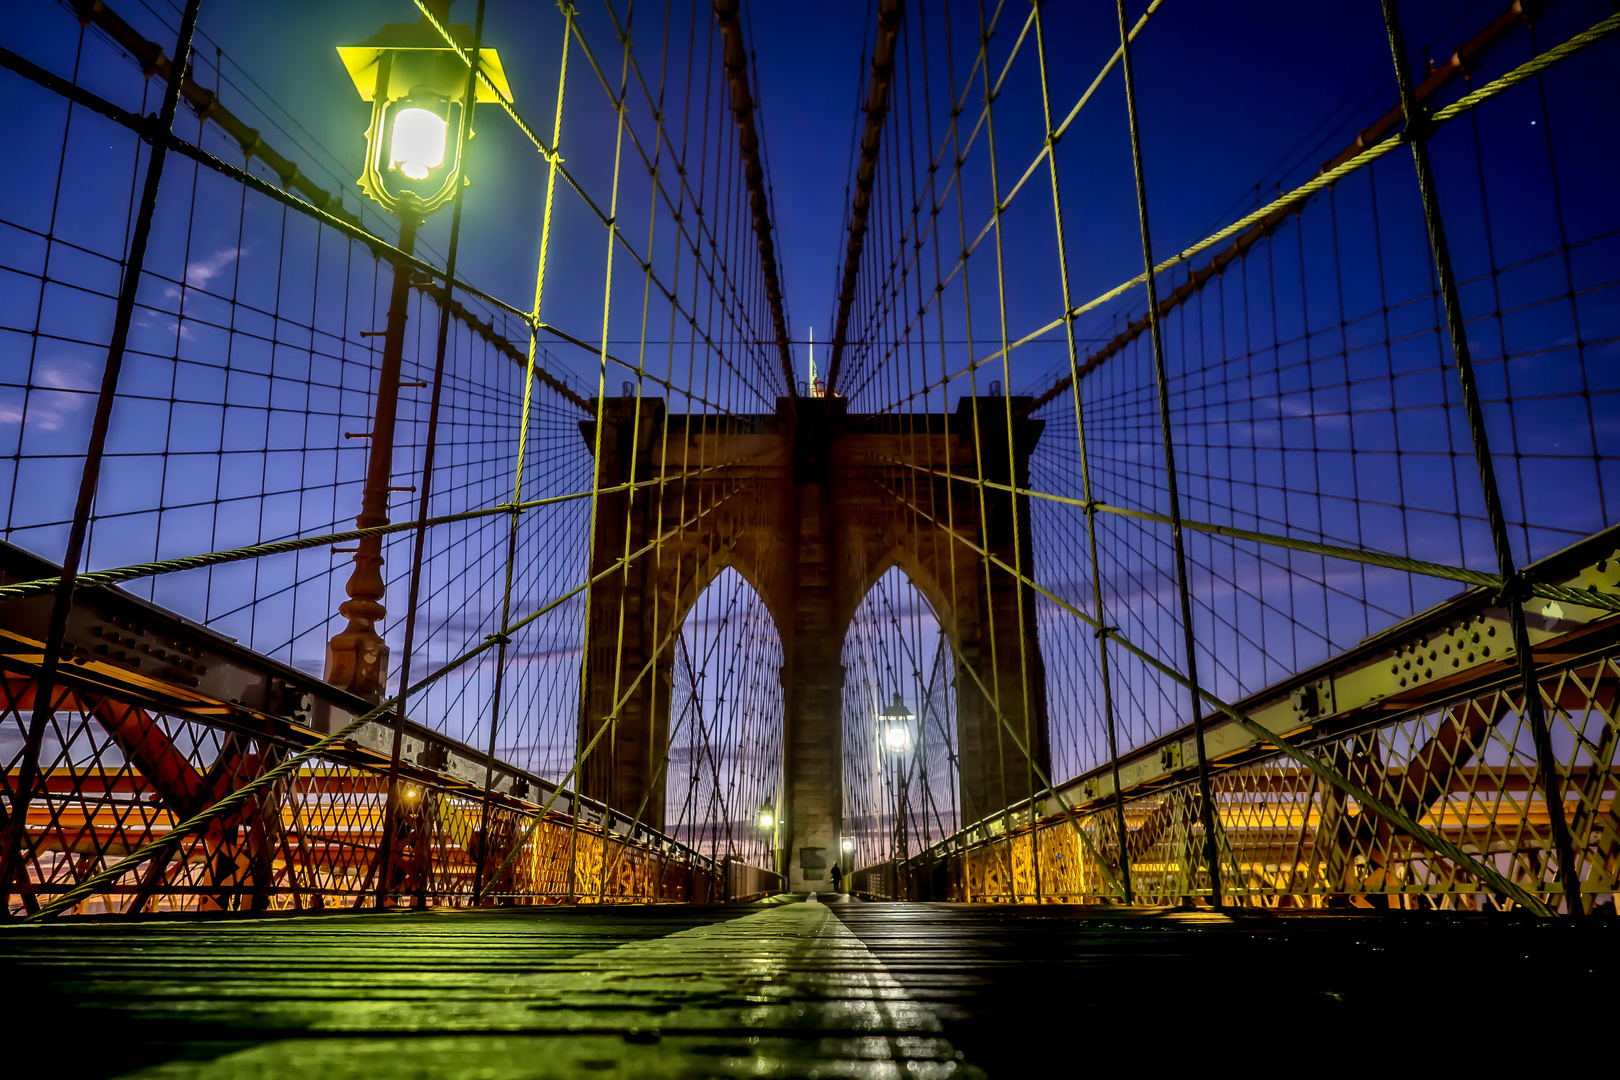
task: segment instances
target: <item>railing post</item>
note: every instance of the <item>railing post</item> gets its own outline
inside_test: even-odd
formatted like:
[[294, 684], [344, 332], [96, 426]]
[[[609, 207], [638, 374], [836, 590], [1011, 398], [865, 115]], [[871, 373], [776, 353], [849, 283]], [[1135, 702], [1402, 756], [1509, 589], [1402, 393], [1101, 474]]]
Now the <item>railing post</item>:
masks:
[[[160, 113], [146, 137], [152, 146], [115, 310], [115, 316], [62, 568], [62, 578], [55, 595], [42, 659], [35, 681], [35, 701], [9, 811], [9, 822], [0, 841], [0, 894], [9, 903], [10, 886], [20, 869], [28, 808], [39, 773], [39, 754], [47, 725], [54, 714], [55, 683], [102, 464], [110, 421], [125, 353], [158, 194], [182, 87], [189, 67], [200, 0], [186, 0]], [[32, 903], [32, 894], [26, 894], [25, 903]]]
[[1564, 811], [1563, 798], [1523, 606], [1529, 595], [1523, 577], [1516, 571], [1489, 443], [1436, 188], [1427, 151], [1428, 117], [1418, 106], [1394, 0], [1381, 0], [1400, 94], [1407, 121], [1406, 136], [1412, 148], [1426, 226], [1462, 396], [1500, 574], [1503, 581], [1502, 601], [1509, 615], [1527, 715], [1536, 752], [1538, 776], [1549, 819], [1567, 910], [1577, 916], [1584, 913], [1578, 868]]

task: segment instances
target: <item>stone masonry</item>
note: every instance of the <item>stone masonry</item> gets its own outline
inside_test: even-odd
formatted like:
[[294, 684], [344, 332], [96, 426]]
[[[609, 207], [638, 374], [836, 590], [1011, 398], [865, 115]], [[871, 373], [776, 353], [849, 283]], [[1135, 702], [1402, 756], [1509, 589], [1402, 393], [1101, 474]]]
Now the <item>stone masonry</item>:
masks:
[[[644, 486], [604, 495], [597, 506], [592, 575], [653, 544], [592, 587], [588, 653], [579, 736], [583, 747], [621, 705], [582, 772], [581, 791], [662, 828], [665, 797], [659, 767], [666, 750], [673, 666], [673, 639], [691, 606], [722, 568], [733, 566], [760, 595], [780, 632], [785, 660], [784, 772], [777, 859], [791, 890], [827, 890], [842, 828], [842, 643], [854, 611], [881, 574], [900, 566], [937, 614], [955, 656], [961, 792], [966, 821], [988, 816], [1040, 788], [1017, 741], [1022, 741], [1042, 769], [1048, 766], [1046, 707], [1033, 592], [974, 550], [981, 547], [1033, 577], [1027, 502], [996, 488], [947, 480], [939, 472], [1026, 487], [1028, 456], [1040, 435], [1040, 421], [1015, 420], [1009, 441], [1007, 421], [1028, 399], [965, 401], [952, 415], [850, 416], [841, 398], [782, 399], [775, 414], [737, 417], [667, 413], [661, 399], [609, 398], [605, 403], [598, 481], [606, 489], [634, 479]], [[595, 421], [580, 425], [587, 445], [595, 447]]]

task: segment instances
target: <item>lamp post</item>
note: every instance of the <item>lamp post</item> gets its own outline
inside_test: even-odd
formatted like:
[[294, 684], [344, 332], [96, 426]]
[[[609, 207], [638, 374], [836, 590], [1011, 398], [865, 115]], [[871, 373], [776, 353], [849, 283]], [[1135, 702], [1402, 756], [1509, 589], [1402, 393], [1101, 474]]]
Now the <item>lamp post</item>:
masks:
[[767, 799], [762, 802], [756, 817], [756, 826], [763, 835], [766, 846], [767, 858], [771, 859], [772, 869], [781, 874], [780, 861], [777, 857], [777, 845], [782, 818], [778, 813], [772, 800]]
[[[451, 117], [466, 107], [468, 68], [425, 16], [417, 23], [387, 24], [371, 40], [337, 50], [362, 99], [371, 103], [371, 122], [366, 132], [366, 160], [358, 186], [399, 220], [398, 249], [409, 257], [413, 252], [416, 232], [427, 216], [448, 203], [465, 180], [461, 139], [447, 151]], [[389, 650], [375, 626], [386, 615], [381, 536], [359, 541], [340, 614], [348, 620], [346, 628], [328, 641], [325, 680], [373, 702], [381, 699], [387, 677]], [[395, 426], [412, 269], [402, 260], [394, 268], [375, 411], [372, 425], [366, 478], [357, 525], [362, 528], [388, 525]], [[507, 100], [512, 96], [494, 49], [479, 49], [478, 66]], [[473, 35], [469, 26], [449, 26], [451, 34], [470, 48]], [[476, 82], [476, 101], [496, 101], [496, 96], [485, 83]], [[447, 24], [450, 0], [439, 0], [434, 15]]]
[[907, 859], [906, 787], [909, 778], [910, 758], [913, 742], [911, 726], [915, 716], [904, 703], [901, 694], [896, 690], [893, 702], [879, 713], [883, 744], [895, 769], [896, 821], [895, 835], [896, 892], [902, 892], [900, 867]]

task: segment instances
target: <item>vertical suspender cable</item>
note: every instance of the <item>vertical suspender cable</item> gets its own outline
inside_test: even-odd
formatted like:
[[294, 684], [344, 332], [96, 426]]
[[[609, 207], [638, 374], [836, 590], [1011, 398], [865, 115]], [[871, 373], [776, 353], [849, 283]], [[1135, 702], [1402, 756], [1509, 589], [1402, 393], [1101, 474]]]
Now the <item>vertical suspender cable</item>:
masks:
[[[1003, 383], [1002, 410], [1004, 414], [1008, 495], [1014, 574], [1014, 613], [1017, 629], [1025, 766], [1024, 790], [1028, 793], [1029, 811], [1030, 868], [1035, 900], [1039, 904], [1042, 895], [1036, 803], [1035, 758], [1038, 743], [1032, 738], [1031, 713], [1035, 698], [1030, 685], [1034, 643], [1030, 642], [1025, 614], [1026, 587], [1023, 583], [1023, 539], [1019, 509], [1020, 496], [1012, 408], [1012, 384], [1007, 323], [1004, 236], [1002, 228], [1002, 201], [997, 167], [993, 108], [996, 92], [992, 85], [988, 55], [989, 28], [984, 24], [981, 7], [981, 39], [984, 43], [982, 76], [985, 93], [984, 119], [987, 144], [986, 152], [992, 196], [996, 262], [996, 276]], [[1032, 8], [1029, 21], [1035, 20], [1039, 7]], [[1015, 842], [1009, 834], [1009, 854]]]
[[1116, 0], [1122, 59], [1145, 270], [1147, 304], [1165, 460], [1166, 487], [1186, 655], [1186, 672], [1189, 683], [1200, 807], [1199, 817], [1204, 831], [1204, 853], [1210, 879], [1212, 905], [1220, 907], [1222, 898], [1214, 809], [1204, 735], [1203, 708], [1196, 666], [1196, 641], [1183, 540], [1166, 371], [1151, 242], [1129, 35], [1123, 0]]
[[[1097, 547], [1096, 513], [1077, 372], [1078, 360], [1073, 319], [1064, 319], [1085, 512], [1094, 603], [1099, 624], [1107, 625]], [[1105, 724], [1114, 794], [1114, 805], [1118, 838], [1117, 860], [1119, 877], [1126, 904], [1133, 901], [1123, 789], [1120, 773], [1115, 716], [1106, 635], [1099, 632], [1092, 635], [1097, 646]], [[1060, 277], [1065, 312], [1073, 309], [1063, 225], [1056, 159], [1057, 136], [1052, 126], [1049, 85], [1040, 3], [1036, 0], [1035, 25], [1046, 134], [1046, 151], [1051, 182]]]
[[1546, 806], [1568, 913], [1583, 914], [1578, 869], [1564, 811], [1563, 798], [1523, 606], [1529, 595], [1527, 584], [1516, 570], [1493, 463], [1438, 197], [1427, 150], [1428, 118], [1416, 102], [1403, 36], [1393, 0], [1381, 0], [1420, 190], [1426, 227], [1438, 282], [1500, 575], [1505, 583], [1501, 599], [1509, 614], [1524, 699], [1523, 712], [1528, 718], [1536, 751], [1538, 779]]

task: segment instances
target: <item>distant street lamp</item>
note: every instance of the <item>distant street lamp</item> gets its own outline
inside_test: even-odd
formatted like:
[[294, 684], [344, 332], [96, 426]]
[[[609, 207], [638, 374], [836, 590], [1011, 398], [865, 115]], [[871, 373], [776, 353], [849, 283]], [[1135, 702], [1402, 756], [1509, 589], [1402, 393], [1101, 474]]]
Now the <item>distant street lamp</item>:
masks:
[[885, 722], [884, 737], [886, 748], [893, 754], [902, 754], [909, 750], [912, 744], [911, 725], [914, 715], [904, 704], [900, 693], [896, 691], [892, 704], [880, 712], [879, 716]]
[[771, 802], [767, 801], [761, 804], [757, 819], [758, 827], [763, 831], [770, 832], [776, 826], [776, 817], [774, 807]]
[[[896, 690], [892, 704], [883, 709], [878, 715], [882, 728], [884, 745], [888, 752], [895, 771], [894, 789], [896, 794], [895, 821], [895, 858], [897, 863], [904, 863], [908, 856], [906, 826], [907, 788], [911, 763], [910, 756], [913, 744], [911, 727], [916, 715], [905, 705], [901, 694]], [[903, 876], [897, 872], [896, 883], [898, 888]]]
[[[337, 50], [362, 99], [371, 103], [371, 123], [366, 132], [366, 160], [358, 183], [363, 192], [399, 219], [398, 249], [411, 256], [417, 229], [427, 216], [449, 202], [465, 181], [461, 131], [472, 136], [466, 113], [471, 82], [473, 103], [498, 100], [488, 85], [470, 79], [468, 66], [425, 16], [417, 23], [387, 24], [371, 40]], [[346, 628], [328, 642], [325, 680], [375, 703], [383, 696], [390, 651], [375, 626], [386, 614], [381, 537], [370, 537], [359, 541], [340, 614], [348, 620]], [[364, 529], [388, 524], [395, 427], [412, 268], [404, 262], [395, 265], [372, 430], [358, 435], [370, 440], [367, 475], [357, 525]], [[477, 50], [478, 68], [508, 101], [512, 96], [494, 49]], [[449, 0], [438, 0], [429, 6], [466, 52], [472, 52], [473, 31], [465, 25], [448, 25]], [[451, 140], [452, 116], [457, 137]]]

